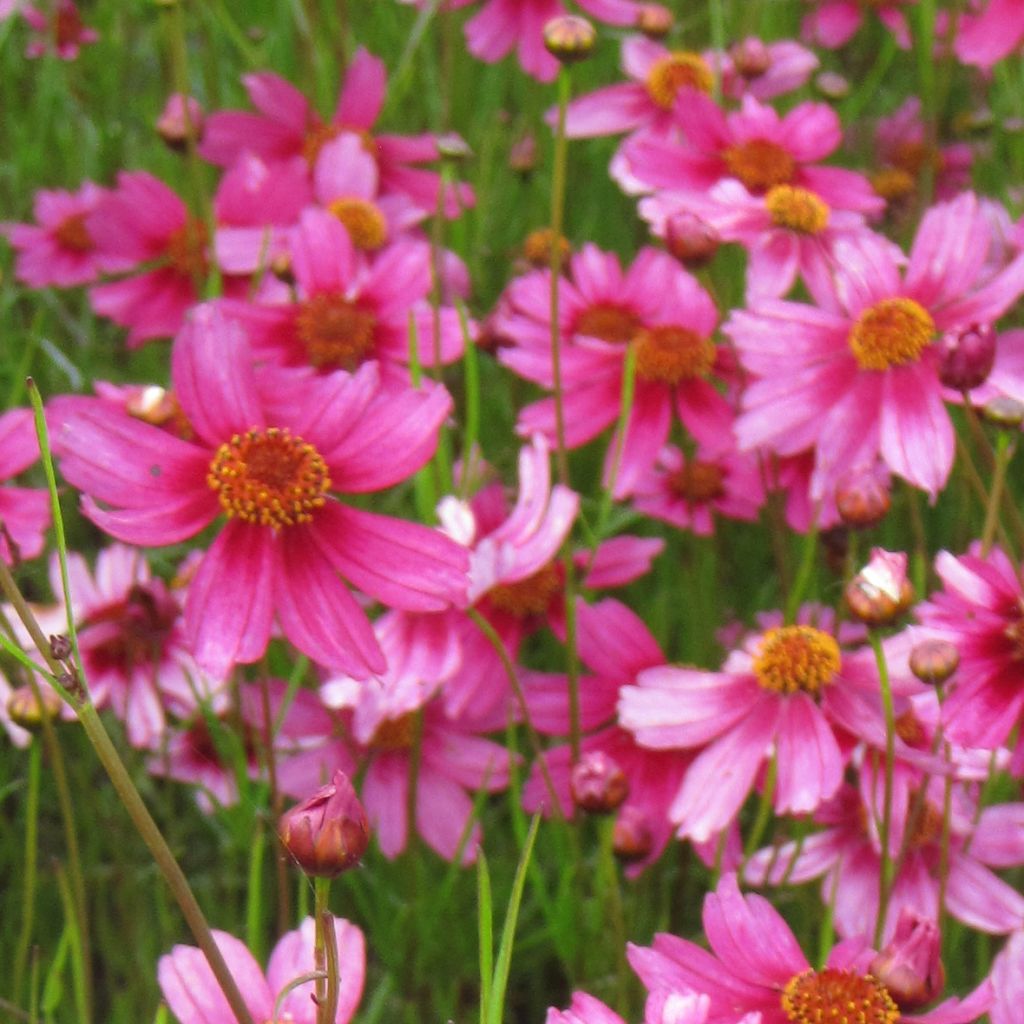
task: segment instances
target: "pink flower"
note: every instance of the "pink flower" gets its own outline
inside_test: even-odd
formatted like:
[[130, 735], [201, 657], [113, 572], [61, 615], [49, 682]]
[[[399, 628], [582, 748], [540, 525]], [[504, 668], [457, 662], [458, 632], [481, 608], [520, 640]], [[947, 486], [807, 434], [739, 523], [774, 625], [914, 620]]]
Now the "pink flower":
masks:
[[1016, 1024], [1019, 1018], [1020, 1008], [1024, 999], [1024, 932], [1018, 931], [1012, 935], [1003, 949], [995, 958], [990, 977], [994, 995], [994, 1002], [989, 1012], [991, 1024]]
[[[865, 5], [852, 0], [816, 0], [817, 8], [803, 20], [802, 38], [818, 45], [833, 49], [845, 45], [862, 25]], [[901, 49], [909, 49], [911, 42], [908, 24], [902, 8], [917, 0], [882, 0], [882, 3], [872, 3], [868, 6], [876, 12], [880, 21], [892, 33]]]
[[987, 4], [978, 14], [962, 14], [954, 40], [954, 49], [957, 57], [963, 62], [988, 69], [1005, 57], [1024, 41], [1024, 2], [1020, 0], [988, 0]]
[[208, 268], [207, 233], [205, 223], [190, 216], [182, 200], [162, 182], [145, 172], [120, 172], [116, 191], [106, 193], [90, 212], [85, 225], [100, 258], [122, 261], [121, 267], [135, 263], [156, 263], [155, 267], [120, 281], [97, 285], [90, 290], [90, 298], [96, 312], [129, 329], [128, 346], [134, 349], [150, 339], [174, 335], [182, 325], [186, 312], [198, 301]]
[[255, 662], [265, 651], [275, 618], [288, 639], [315, 660], [359, 677], [384, 669], [384, 659], [365, 614], [346, 587], [343, 579], [387, 604], [413, 611], [439, 611], [464, 598], [466, 557], [462, 549], [436, 530], [351, 507], [335, 499], [331, 492], [367, 493], [391, 486], [421, 467], [433, 453], [440, 424], [451, 408], [451, 399], [440, 386], [402, 392], [381, 390], [376, 364], [367, 364], [356, 374], [313, 379], [283, 375], [264, 385], [268, 398], [262, 397], [244, 334], [212, 307], [201, 307], [176, 341], [172, 361], [173, 386], [184, 415], [195, 431], [195, 442], [182, 441], [98, 402], [67, 417], [60, 440], [65, 478], [84, 491], [83, 510], [100, 528], [129, 543], [158, 546], [185, 541], [225, 513], [228, 519], [192, 579], [184, 609], [186, 633], [200, 664], [216, 678], [224, 678], [235, 662]]
[[944, 406], [934, 341], [936, 333], [969, 323], [993, 323], [1024, 290], [1024, 255], [996, 274], [984, 270], [991, 234], [974, 194], [965, 194], [955, 201], [933, 207], [922, 220], [903, 275], [891, 243], [865, 234], [837, 242], [834, 283], [822, 281], [816, 296], [818, 307], [767, 299], [748, 311], [734, 312], [724, 329], [738, 347], [742, 363], [758, 378], [745, 390], [737, 433], [742, 449], [765, 445], [785, 456], [813, 446], [816, 452], [814, 496], [823, 496], [844, 473], [873, 463], [879, 454], [891, 471], [934, 496], [944, 486], [953, 462], [953, 428]]
[[99, 273], [115, 272], [129, 268], [135, 262], [114, 254], [100, 252], [87, 226], [89, 216], [107, 192], [91, 182], [86, 182], [76, 193], [60, 190], [39, 190], [34, 194], [33, 209], [37, 225], [8, 223], [0, 226], [0, 230], [8, 239], [16, 251], [15, 277], [33, 289], [50, 286], [69, 287], [93, 281]]
[[573, 992], [571, 1007], [566, 1010], [548, 1009], [544, 1024], [625, 1024], [622, 1018], [601, 1001], [582, 991]]
[[[314, 981], [310, 980], [289, 988], [291, 983], [315, 970], [314, 953], [315, 923], [308, 916], [297, 929], [283, 935], [271, 953], [265, 975], [246, 946], [232, 935], [215, 930], [213, 935], [253, 1019], [258, 1022], [278, 1020], [304, 1024], [316, 1024], [318, 1008], [313, 1000]], [[203, 953], [196, 947], [177, 945], [159, 960], [157, 972], [161, 991], [173, 1014], [183, 1024], [233, 1024], [235, 1018]], [[337, 1013], [332, 1024], [347, 1024], [354, 1014], [362, 994], [365, 972], [365, 948], [363, 935], [358, 927], [336, 916], [333, 921], [339, 966], [339, 997]]]
[[25, 54], [27, 58], [37, 58], [47, 54], [52, 54], [65, 61], [74, 60], [79, 54], [81, 46], [96, 42], [99, 38], [98, 33], [84, 24], [79, 11], [73, 0], [57, 0], [51, 13], [46, 13], [28, 4], [21, 7], [20, 12], [35, 34], [26, 47]]
[[766, 43], [755, 37], [747, 37], [734, 44], [718, 60], [722, 83], [723, 94], [733, 99], [740, 99], [746, 94], [763, 101], [774, 98], [802, 87], [819, 64], [818, 56], [794, 40], [782, 40]]
[[657, 934], [651, 947], [628, 946], [626, 955], [648, 989], [672, 987], [705, 993], [709, 997], [711, 1021], [733, 1021], [738, 1014], [749, 1013], [762, 1024], [790, 1024], [795, 1020], [823, 1019], [962, 1024], [975, 1021], [992, 1003], [992, 985], [986, 980], [964, 1000], [948, 999], [927, 1013], [910, 1017], [903, 1015], [889, 991], [869, 971], [875, 953], [862, 938], [834, 946], [823, 969], [813, 969], [784, 920], [768, 901], [754, 894], [741, 895], [734, 874], [727, 874], [704, 901], [703, 923], [710, 950], [669, 934]]
[[46, 530], [50, 522], [50, 506], [48, 493], [45, 489], [27, 488], [9, 485], [5, 482], [25, 470], [39, 459], [39, 450], [35, 430], [33, 412], [29, 409], [14, 409], [0, 415], [0, 483], [4, 484], [0, 489], [0, 556], [8, 566], [20, 560], [36, 557], [43, 550]]

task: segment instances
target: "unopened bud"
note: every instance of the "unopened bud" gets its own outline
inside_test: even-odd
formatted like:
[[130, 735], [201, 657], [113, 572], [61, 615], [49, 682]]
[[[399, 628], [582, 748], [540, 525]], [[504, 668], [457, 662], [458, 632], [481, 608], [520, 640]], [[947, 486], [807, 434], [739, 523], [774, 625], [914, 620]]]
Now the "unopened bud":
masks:
[[642, 860], [649, 855], [653, 847], [653, 836], [647, 815], [637, 807], [628, 804], [620, 809], [613, 828], [613, 851], [620, 860], [627, 862]]
[[518, 138], [509, 149], [508, 162], [510, 169], [524, 175], [533, 170], [536, 165], [538, 156], [538, 146], [536, 137], [532, 132], [527, 132]]
[[38, 731], [45, 720], [51, 720], [59, 714], [61, 703], [56, 693], [47, 687], [36, 690], [26, 684], [17, 688], [12, 691], [7, 702], [7, 711], [13, 723], [30, 732]]
[[628, 796], [629, 786], [627, 778], [615, 761], [602, 751], [594, 751], [583, 755], [577, 764], [573, 767], [570, 780], [571, 793], [575, 804], [583, 810], [595, 813], [607, 813], [618, 808]]
[[705, 265], [715, 256], [720, 242], [720, 237], [717, 231], [694, 213], [687, 211], [681, 211], [667, 218], [665, 229], [665, 241], [670, 252], [688, 267], [693, 268]]
[[448, 133], [438, 136], [436, 142], [439, 155], [441, 159], [455, 163], [464, 162], [472, 156], [472, 151], [467, 142], [457, 133]]
[[290, 253], [285, 251], [281, 251], [272, 255], [269, 264], [269, 268], [272, 274], [286, 284], [294, 284], [296, 279], [294, 274], [294, 270]]
[[550, 268], [553, 254], [559, 268], [563, 267], [571, 252], [568, 240], [563, 236], [559, 236], [557, 243], [557, 254], [552, 253], [552, 248], [554, 236], [550, 228], [540, 228], [529, 233], [523, 243], [523, 255], [530, 266], [539, 269]]
[[1017, 430], [1024, 421], [1024, 404], [1015, 399], [1008, 396], [996, 396], [988, 401], [980, 410], [983, 418], [993, 425], [1005, 429]]
[[847, 604], [853, 617], [870, 626], [881, 626], [891, 623], [909, 607], [914, 597], [913, 589], [906, 574], [907, 556], [901, 552], [889, 552], [879, 548], [874, 548], [868, 563], [848, 584], [844, 593]]
[[334, 877], [355, 865], [366, 850], [369, 840], [369, 826], [366, 813], [347, 777], [340, 771], [336, 771], [330, 783], [284, 814], [280, 819], [278, 830], [282, 843], [307, 875], [323, 877]]
[[67, 636], [61, 635], [51, 635], [49, 638], [51, 656], [57, 661], [65, 661], [71, 656], [72, 650], [72, 646]]
[[835, 71], [823, 71], [817, 75], [814, 81], [815, 87], [820, 94], [829, 99], [837, 100], [845, 98], [850, 92], [850, 83], [845, 77]]
[[908, 661], [911, 672], [921, 681], [933, 685], [944, 683], [957, 669], [960, 658], [958, 648], [949, 641], [938, 639], [929, 639], [916, 644], [911, 650]]
[[544, 47], [563, 64], [578, 62], [588, 57], [593, 50], [596, 42], [596, 31], [591, 22], [584, 18], [573, 15], [562, 15], [548, 21], [543, 28]]
[[763, 41], [755, 37], [749, 37], [731, 46], [729, 53], [736, 72], [746, 79], [752, 79], [763, 75], [771, 65], [771, 54]]
[[988, 377], [993, 367], [996, 353], [996, 333], [990, 325], [975, 325], [964, 328], [957, 328], [946, 332], [938, 339], [937, 346], [939, 357], [938, 369], [940, 381], [944, 386], [960, 391], [970, 390], [982, 384]]
[[893, 938], [871, 963], [868, 969], [870, 974], [883, 984], [901, 1011], [912, 1011], [925, 1006], [937, 999], [945, 985], [945, 972], [940, 956], [940, 932], [934, 920], [919, 916], [915, 911], [905, 908], [901, 912]]
[[190, 139], [195, 144], [201, 139], [204, 126], [203, 110], [197, 100], [191, 96], [186, 97], [179, 93], [173, 93], [169, 98], [155, 125], [157, 133], [168, 147], [179, 152], [184, 151]]
[[640, 6], [636, 20], [636, 28], [651, 39], [661, 39], [668, 35], [672, 28], [674, 19], [671, 11], [660, 3], [647, 3]]
[[864, 529], [872, 527], [881, 522], [888, 512], [891, 504], [889, 490], [884, 481], [874, 472], [866, 470], [850, 474], [841, 481], [836, 490], [835, 498], [837, 510], [844, 524], [850, 527]]

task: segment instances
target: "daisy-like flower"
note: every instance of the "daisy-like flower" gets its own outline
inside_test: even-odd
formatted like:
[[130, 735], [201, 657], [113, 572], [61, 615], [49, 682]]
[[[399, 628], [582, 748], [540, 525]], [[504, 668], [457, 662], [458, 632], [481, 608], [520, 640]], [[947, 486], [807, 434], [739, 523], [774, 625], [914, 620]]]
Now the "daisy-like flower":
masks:
[[954, 39], [954, 51], [959, 60], [988, 70], [1024, 42], [1024, 2], [1020, 0], [989, 0], [985, 7], [976, 13], [966, 13], [961, 16]]
[[95, 244], [98, 256], [132, 264], [143, 263], [156, 265], [124, 280], [97, 285], [90, 289], [90, 299], [96, 312], [129, 329], [127, 344], [132, 349], [151, 339], [173, 336], [182, 325], [186, 313], [199, 299], [200, 289], [208, 271], [208, 243], [206, 226], [202, 221], [191, 217], [184, 203], [167, 185], [146, 172], [121, 172], [116, 190], [105, 193], [87, 218], [84, 226]]
[[333, 497], [333, 492], [369, 493], [401, 481], [430, 459], [452, 400], [440, 386], [400, 392], [380, 390], [377, 366], [369, 363], [358, 372], [317, 379], [282, 374], [259, 388], [242, 330], [211, 307], [201, 307], [176, 341], [172, 359], [173, 389], [196, 438], [189, 443], [116, 411], [103, 401], [67, 416], [60, 441], [64, 476], [84, 492], [83, 511], [94, 523], [121, 540], [150, 547], [174, 544], [195, 535], [223, 513], [228, 519], [191, 580], [184, 610], [186, 632], [199, 664], [216, 678], [224, 678], [235, 662], [253, 662], [265, 652], [275, 618], [285, 636], [313, 659], [359, 677], [382, 670], [386, 665], [365, 613], [344, 584], [344, 579], [388, 605], [414, 611], [441, 611], [464, 598], [466, 562], [465, 551], [438, 531], [351, 507]]
[[879, 0], [866, 4], [853, 0], [816, 0], [816, 9], [806, 16], [803, 22], [801, 34], [805, 40], [830, 49], [838, 48], [846, 44], [860, 28], [864, 20], [865, 8], [874, 11], [880, 21], [892, 34], [901, 48], [908, 49], [911, 43], [909, 27], [903, 10], [917, 0]]
[[[265, 974], [247, 947], [238, 939], [222, 931], [213, 930], [214, 940], [239, 988], [246, 1006], [254, 1021], [286, 1021], [290, 1024], [316, 1024], [317, 1008], [314, 998], [315, 980], [298, 981], [316, 970], [314, 953], [315, 927], [313, 918], [307, 916], [298, 928], [281, 937], [271, 954]], [[236, 1019], [203, 953], [196, 947], [177, 945], [159, 960], [157, 975], [162, 993], [171, 1011], [181, 1024], [232, 1024]], [[339, 969], [339, 992], [337, 1013], [331, 1024], [347, 1024], [354, 1014], [362, 995], [365, 973], [365, 944], [361, 929], [345, 920], [335, 917], [333, 921]]]
[[[224, 111], [209, 115], [199, 151], [206, 160], [227, 168], [248, 151], [268, 161], [279, 161], [302, 155], [312, 169], [324, 144], [346, 131], [360, 136], [379, 168], [381, 191], [403, 193], [425, 212], [435, 213], [443, 186], [439, 173], [415, 166], [440, 159], [435, 135], [403, 136], [370, 133], [383, 105], [386, 89], [386, 69], [383, 61], [360, 48], [349, 64], [332, 120], [325, 122], [302, 93], [288, 81], [268, 71], [242, 76], [245, 89], [258, 112]], [[454, 217], [474, 202], [470, 187], [460, 184], [444, 190], [444, 215]]]
[[1024, 292], [1024, 254], [996, 273], [986, 266], [992, 232], [975, 196], [968, 193], [951, 202], [933, 207], [922, 220], [903, 275], [891, 243], [864, 233], [837, 242], [834, 283], [824, 282], [816, 295], [817, 307], [786, 301], [763, 301], [748, 311], [735, 311], [723, 330], [734, 340], [742, 362], [757, 379], [745, 390], [736, 432], [742, 449], [764, 445], [785, 456], [814, 446], [816, 455], [815, 498], [827, 494], [841, 476], [880, 457], [892, 472], [934, 496], [944, 485], [953, 464], [954, 438], [938, 374], [938, 351], [932, 343], [940, 332], [973, 324], [992, 324]]
[[19, 560], [36, 557], [43, 550], [46, 530], [50, 522], [49, 493], [44, 489], [11, 486], [7, 481], [26, 469], [40, 459], [32, 409], [14, 409], [0, 415], [0, 518], [0, 557], [9, 565]]
[[101, 273], [117, 272], [133, 265], [134, 260], [100, 252], [87, 226], [87, 219], [107, 191], [88, 181], [76, 193], [63, 190], [40, 190], [35, 193], [33, 207], [36, 224], [0, 224], [0, 233], [5, 235], [17, 253], [14, 273], [18, 280], [34, 289], [50, 286], [69, 287], [91, 282]]
[[[694, 436], [712, 443], [731, 433], [732, 412], [728, 401], [711, 382], [712, 375], [731, 376], [730, 354], [711, 340], [718, 316], [712, 297], [669, 254], [645, 247], [625, 272], [616, 257], [589, 244], [571, 259], [568, 273], [560, 278], [559, 323], [563, 345], [561, 360], [567, 446], [580, 447], [619, 419], [626, 348], [632, 344], [636, 354], [635, 392], [614, 486], [616, 498], [630, 494], [638, 475], [650, 468], [669, 436], [674, 411]], [[538, 271], [512, 282], [507, 292], [509, 314], [503, 317], [502, 332], [516, 343], [500, 351], [499, 359], [522, 376], [553, 389], [550, 329], [550, 272]], [[550, 443], [556, 443], [554, 399], [544, 399], [522, 410], [517, 428], [521, 434], [543, 433]], [[610, 446], [606, 473], [610, 473], [615, 443]]]
[[657, 934], [651, 947], [627, 946], [630, 964], [650, 990], [673, 988], [704, 993], [710, 1001], [709, 1021], [730, 1021], [747, 1012], [762, 1024], [803, 1024], [824, 1019], [837, 1024], [964, 1024], [975, 1021], [992, 1003], [992, 990], [988, 979], [963, 1000], [947, 999], [925, 1014], [904, 1015], [894, 996], [870, 969], [876, 954], [863, 939], [842, 942], [832, 949], [823, 969], [813, 969], [784, 919], [767, 900], [754, 894], [741, 895], [734, 874], [724, 875], [716, 890], [705, 897], [702, 924], [711, 950], [669, 934]]
[[84, 23], [74, 0], [57, 0], [51, 11], [47, 12], [27, 4], [20, 8], [20, 13], [33, 31], [32, 37], [26, 46], [25, 57], [37, 58], [50, 53], [62, 60], [69, 61], [76, 59], [82, 46], [96, 42], [99, 38], [98, 33]]

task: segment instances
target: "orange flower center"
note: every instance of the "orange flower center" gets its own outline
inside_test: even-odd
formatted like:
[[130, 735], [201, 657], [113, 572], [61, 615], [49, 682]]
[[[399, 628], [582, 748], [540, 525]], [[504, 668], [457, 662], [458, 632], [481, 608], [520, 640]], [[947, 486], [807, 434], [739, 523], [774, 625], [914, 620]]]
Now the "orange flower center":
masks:
[[915, 185], [913, 176], [905, 170], [900, 168], [885, 168], [873, 174], [870, 179], [872, 187], [876, 194], [880, 196], [888, 202], [906, 197], [914, 191]]
[[796, 186], [786, 185], [777, 185], [769, 189], [765, 199], [765, 203], [773, 224], [802, 234], [815, 235], [824, 230], [829, 220], [829, 208], [821, 198], [808, 190]]
[[853, 326], [848, 339], [850, 348], [859, 366], [866, 370], [885, 370], [917, 361], [926, 347], [932, 342], [935, 334], [935, 324], [929, 313], [916, 301], [906, 298], [887, 298], [862, 311]]
[[[530, 232], [523, 241], [523, 255], [529, 265], [539, 269], [546, 269], [550, 267], [553, 253], [552, 248], [553, 234], [550, 228], [539, 228]], [[570, 244], [565, 236], [560, 235], [558, 239], [557, 266], [561, 268], [570, 255]]]
[[167, 242], [166, 255], [171, 267], [178, 273], [187, 278], [200, 278], [205, 277], [208, 267], [207, 253], [208, 235], [206, 224], [199, 219], [190, 219], [180, 228], [173, 232]]
[[789, 184], [795, 172], [795, 163], [791, 155], [776, 143], [763, 139], [753, 139], [747, 142], [728, 147], [723, 153], [723, 158], [730, 174], [741, 181], [751, 193], [762, 194], [776, 186]]
[[334, 124], [325, 124], [317, 122], [310, 125], [303, 140], [302, 153], [308, 164], [313, 167], [320, 152], [326, 144], [342, 133], [342, 127]]
[[941, 841], [943, 832], [944, 820], [942, 811], [926, 800], [919, 812], [911, 820], [911, 830], [907, 841], [911, 848], [932, 847], [937, 846]]
[[812, 970], [793, 977], [786, 985], [781, 996], [781, 1005], [786, 1018], [794, 1024], [897, 1024], [900, 1018], [899, 1009], [887, 990], [879, 981], [870, 975], [862, 975], [850, 970], [826, 968], [818, 972]]
[[210, 464], [207, 483], [217, 494], [221, 506], [228, 517], [237, 517], [245, 522], [278, 528], [311, 521], [315, 510], [323, 506], [331, 484], [326, 463], [315, 447], [292, 435], [286, 428], [253, 428], [243, 435], [235, 435], [230, 442], [221, 445]]
[[800, 691], [816, 696], [833, 681], [841, 666], [840, 648], [832, 636], [816, 628], [803, 625], [794, 625], [767, 630], [754, 661], [754, 673], [758, 683], [763, 688], [780, 694], [790, 694]]
[[723, 497], [725, 493], [724, 481], [725, 475], [724, 470], [717, 464], [693, 460], [686, 463], [682, 468], [671, 475], [669, 479], [669, 485], [673, 493], [693, 503], [706, 503]]
[[610, 343], [625, 344], [632, 340], [640, 325], [640, 320], [635, 314], [619, 306], [609, 303], [600, 303], [585, 309], [572, 327], [572, 334], [599, 338]]
[[393, 719], [385, 719], [377, 727], [368, 744], [371, 749], [382, 752], [392, 752], [409, 749], [412, 745], [415, 734], [415, 712], [410, 712]]
[[94, 242], [86, 226], [86, 213], [75, 213], [66, 218], [55, 228], [54, 235], [63, 248], [79, 252], [91, 251], [94, 247]]
[[665, 110], [671, 110], [681, 89], [687, 88], [710, 94], [713, 87], [713, 75], [705, 60], [698, 53], [687, 51], [674, 51], [657, 60], [648, 73], [646, 84], [649, 96], [656, 105]]
[[498, 609], [521, 618], [545, 612], [555, 594], [561, 589], [562, 583], [560, 574], [554, 564], [548, 564], [532, 575], [520, 581], [494, 586], [487, 594], [492, 604]]
[[381, 247], [387, 239], [387, 224], [383, 214], [377, 205], [370, 201], [356, 197], [342, 197], [329, 202], [328, 208], [347, 230], [353, 245], [361, 250], [372, 251]]
[[353, 370], [374, 348], [376, 319], [373, 313], [340, 295], [327, 293], [314, 296], [302, 304], [296, 318], [297, 333], [307, 351], [311, 364], [318, 368]]
[[911, 175], [916, 176], [921, 173], [925, 166], [930, 164], [935, 171], [941, 170], [943, 161], [941, 154], [934, 147], [919, 141], [915, 142], [905, 141], [897, 145], [891, 156], [891, 161], [894, 166], [905, 171]]
[[711, 369], [715, 360], [715, 347], [713, 342], [686, 328], [674, 326], [661, 326], [642, 330], [636, 337], [636, 373], [642, 380], [659, 381], [674, 385], [685, 379], [691, 379], [705, 376]]

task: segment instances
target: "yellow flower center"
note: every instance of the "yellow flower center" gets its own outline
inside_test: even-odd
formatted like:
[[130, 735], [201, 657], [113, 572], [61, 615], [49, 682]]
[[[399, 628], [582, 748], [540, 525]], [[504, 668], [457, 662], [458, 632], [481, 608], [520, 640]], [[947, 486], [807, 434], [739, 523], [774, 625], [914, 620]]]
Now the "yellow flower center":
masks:
[[603, 303], [590, 306], [578, 317], [572, 328], [572, 334], [598, 338], [610, 343], [625, 344], [632, 340], [640, 325], [640, 320], [636, 315], [616, 305]]
[[207, 483], [217, 494], [221, 506], [228, 517], [236, 517], [245, 522], [278, 528], [311, 521], [315, 510], [323, 506], [331, 484], [326, 463], [315, 447], [292, 435], [289, 430], [276, 428], [254, 428], [220, 446], [210, 464]]
[[707, 63], [698, 53], [687, 51], [674, 51], [657, 60], [648, 73], [646, 84], [649, 96], [656, 105], [665, 110], [671, 110], [681, 89], [688, 88], [710, 94], [713, 87], [713, 75]]
[[371, 738], [368, 745], [373, 750], [384, 752], [393, 752], [411, 748], [415, 733], [415, 712], [410, 712], [393, 719], [385, 719], [378, 725]]
[[54, 230], [54, 235], [63, 248], [78, 252], [84, 252], [91, 251], [94, 247], [94, 242], [87, 229], [85, 213], [75, 213], [65, 218]]
[[317, 368], [353, 370], [374, 349], [376, 318], [372, 312], [337, 294], [326, 293], [314, 296], [302, 304], [296, 318], [296, 331], [307, 351], [311, 364]]
[[693, 503], [705, 503], [721, 498], [725, 493], [724, 480], [725, 474], [722, 468], [713, 463], [698, 461], [688, 461], [682, 468], [671, 475], [669, 479], [669, 485], [673, 493]]
[[841, 656], [838, 644], [832, 636], [816, 628], [803, 625], [794, 625], [767, 630], [754, 661], [754, 673], [758, 683], [763, 688], [780, 694], [790, 694], [800, 691], [816, 697], [823, 688], [831, 684], [841, 665]]
[[776, 186], [790, 184], [795, 170], [795, 163], [791, 155], [776, 143], [763, 139], [753, 139], [747, 142], [728, 147], [723, 153], [723, 158], [730, 174], [741, 181], [751, 193], [762, 194]]
[[340, 197], [328, 203], [328, 209], [345, 226], [354, 247], [366, 251], [372, 251], [381, 247], [387, 239], [387, 224], [384, 216], [378, 206], [371, 201], [356, 197]]
[[200, 220], [189, 220], [171, 235], [167, 243], [166, 254], [171, 267], [182, 276], [190, 278], [205, 277], [208, 267], [207, 255], [208, 235], [205, 223]]
[[690, 329], [674, 326], [661, 326], [642, 330], [636, 337], [636, 375], [644, 380], [659, 381], [674, 385], [683, 380], [701, 377], [710, 372], [715, 360], [715, 345], [710, 339], [702, 337]]
[[871, 175], [870, 181], [874, 192], [888, 202], [904, 198], [912, 193], [915, 187], [914, 177], [904, 169], [894, 167], [883, 169]]
[[826, 203], [816, 194], [800, 187], [788, 185], [777, 185], [769, 189], [765, 199], [765, 203], [773, 224], [802, 234], [815, 235], [823, 231], [828, 224], [830, 211]]
[[935, 334], [935, 324], [929, 313], [916, 301], [906, 298], [887, 298], [862, 311], [851, 329], [848, 341], [851, 350], [859, 366], [866, 370], [885, 370], [917, 361], [926, 347], [932, 342]]
[[781, 996], [781, 1005], [787, 1019], [794, 1024], [897, 1024], [900, 1018], [899, 1009], [887, 990], [879, 981], [870, 975], [862, 975], [850, 970], [826, 968], [819, 972], [808, 971], [793, 977], [786, 985]]
[[935, 172], [942, 170], [943, 160], [941, 154], [934, 147], [922, 142], [905, 141], [897, 145], [891, 156], [891, 161], [896, 167], [905, 171], [909, 174], [915, 176], [919, 175], [926, 165], [930, 165]]
[[545, 612], [548, 608], [554, 595], [561, 589], [562, 584], [561, 577], [555, 565], [550, 563], [533, 574], [520, 581], [494, 586], [487, 594], [491, 604], [500, 610], [521, 618]]

